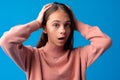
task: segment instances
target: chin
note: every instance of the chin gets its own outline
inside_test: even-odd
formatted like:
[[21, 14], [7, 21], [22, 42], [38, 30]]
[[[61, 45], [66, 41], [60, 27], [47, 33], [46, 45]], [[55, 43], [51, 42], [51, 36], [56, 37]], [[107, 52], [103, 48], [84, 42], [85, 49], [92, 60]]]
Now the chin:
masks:
[[64, 47], [64, 44], [59, 44], [61, 43], [57, 44], [56, 46], [60, 47]]

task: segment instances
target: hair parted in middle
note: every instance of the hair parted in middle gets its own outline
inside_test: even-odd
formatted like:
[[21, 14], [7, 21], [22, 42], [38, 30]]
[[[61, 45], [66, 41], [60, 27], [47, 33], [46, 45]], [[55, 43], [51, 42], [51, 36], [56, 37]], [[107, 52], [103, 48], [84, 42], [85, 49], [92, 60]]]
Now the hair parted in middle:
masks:
[[[46, 26], [46, 22], [47, 22], [49, 16], [54, 12], [60, 9], [67, 13], [70, 19], [71, 25], [70, 27], [71, 31], [71, 32], [64, 46], [64, 48], [65, 50], [70, 49], [74, 48], [73, 47], [73, 38], [74, 28], [76, 25], [75, 26], [74, 16], [70, 8], [66, 5], [61, 3], [56, 2], [52, 3], [52, 6], [47, 10], [46, 11], [44, 14], [43, 19], [42, 25], [45, 27]], [[48, 41], [48, 35], [45, 33], [43, 31], [40, 39], [37, 45], [35, 46], [38, 48], [45, 46]]]

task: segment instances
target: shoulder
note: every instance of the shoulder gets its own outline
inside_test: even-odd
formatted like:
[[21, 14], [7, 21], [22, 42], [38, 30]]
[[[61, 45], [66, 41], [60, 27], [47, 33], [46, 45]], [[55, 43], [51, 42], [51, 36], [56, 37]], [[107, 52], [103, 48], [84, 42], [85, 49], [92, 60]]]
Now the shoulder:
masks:
[[42, 46], [41, 48], [33, 47], [33, 52], [35, 55], [42, 54], [44, 52], [44, 48]]
[[80, 47], [74, 48], [71, 50], [71, 54], [72, 53], [76, 55], [80, 55], [78, 56], [83, 57], [84, 55], [84, 57], [88, 55], [86, 54], [90, 51], [87, 49], [87, 46], [82, 47], [81, 45]]
[[80, 47], [75, 48], [71, 49], [71, 52], [79, 52], [84, 48], [80, 46]]
[[80, 47], [82, 46], [75, 48], [71, 49], [71, 53], [77, 54], [81, 54], [83, 52], [84, 48], [85, 47]]

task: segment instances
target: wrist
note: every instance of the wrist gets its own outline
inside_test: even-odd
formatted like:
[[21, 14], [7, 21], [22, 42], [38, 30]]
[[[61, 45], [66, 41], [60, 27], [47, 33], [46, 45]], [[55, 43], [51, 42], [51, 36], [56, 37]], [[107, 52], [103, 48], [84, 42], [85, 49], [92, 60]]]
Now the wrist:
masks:
[[35, 20], [41, 29], [42, 25], [38, 20], [37, 20]]
[[82, 23], [80, 21], [76, 20], [76, 25], [75, 30], [80, 31], [80, 28]]

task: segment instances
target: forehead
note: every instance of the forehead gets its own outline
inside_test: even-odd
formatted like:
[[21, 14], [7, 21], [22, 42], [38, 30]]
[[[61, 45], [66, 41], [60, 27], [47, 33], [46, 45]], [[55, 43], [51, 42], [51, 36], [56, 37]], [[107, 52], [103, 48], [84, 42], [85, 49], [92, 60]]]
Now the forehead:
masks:
[[60, 9], [54, 12], [48, 17], [48, 21], [60, 20], [61, 21], [66, 21], [70, 20], [70, 19], [67, 13], [64, 11]]

